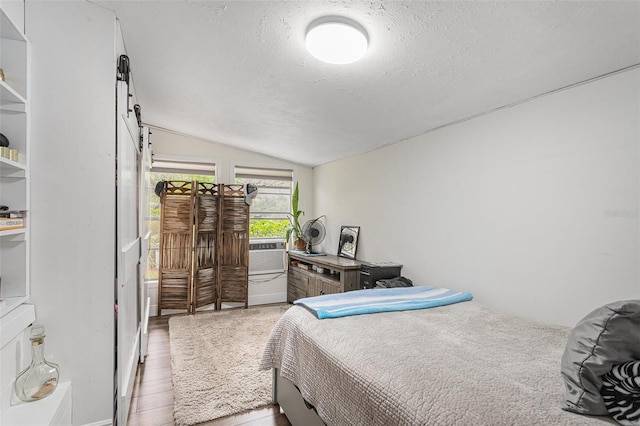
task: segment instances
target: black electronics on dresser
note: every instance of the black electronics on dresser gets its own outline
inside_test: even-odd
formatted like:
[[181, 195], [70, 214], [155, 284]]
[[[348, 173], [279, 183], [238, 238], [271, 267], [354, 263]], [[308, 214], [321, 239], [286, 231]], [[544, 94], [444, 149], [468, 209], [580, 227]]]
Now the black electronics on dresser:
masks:
[[390, 262], [377, 262], [373, 263], [367, 262], [362, 262], [360, 270], [360, 289], [368, 289], [375, 288], [378, 280], [400, 277], [401, 273], [402, 265]]

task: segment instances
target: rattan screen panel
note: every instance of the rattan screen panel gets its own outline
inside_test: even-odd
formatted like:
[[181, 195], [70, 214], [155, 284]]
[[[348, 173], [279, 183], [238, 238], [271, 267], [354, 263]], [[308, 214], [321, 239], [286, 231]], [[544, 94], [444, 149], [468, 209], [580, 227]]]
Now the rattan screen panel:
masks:
[[183, 309], [188, 313], [191, 305], [191, 277], [193, 228], [192, 201], [191, 193], [185, 195], [186, 188], [192, 186], [186, 182], [181, 182], [177, 186], [171, 186], [161, 194], [161, 221], [158, 296], [159, 313], [164, 309]]
[[159, 309], [184, 309], [189, 313], [194, 313], [197, 308], [215, 303], [215, 308], [220, 310], [222, 302], [241, 302], [248, 306], [249, 213], [249, 207], [244, 201], [244, 186], [178, 181], [167, 181], [162, 195], [161, 230], [160, 236]]
[[195, 234], [193, 298], [194, 310], [200, 307], [213, 304], [217, 306], [218, 294], [217, 247], [218, 224], [219, 214], [219, 205], [218, 186], [211, 184], [198, 183], [197, 192], [195, 199]]
[[249, 250], [249, 206], [245, 203], [243, 185], [223, 185], [221, 189], [222, 199], [220, 233], [220, 253], [218, 257], [219, 261], [220, 280], [218, 306], [225, 302], [241, 302], [248, 306], [248, 272]]

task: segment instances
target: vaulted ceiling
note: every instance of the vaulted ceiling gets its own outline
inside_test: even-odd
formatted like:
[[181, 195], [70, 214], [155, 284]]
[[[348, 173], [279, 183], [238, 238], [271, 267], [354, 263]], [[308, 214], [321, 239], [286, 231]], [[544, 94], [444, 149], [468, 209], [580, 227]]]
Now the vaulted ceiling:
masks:
[[[115, 11], [120, 21], [144, 123], [189, 135], [313, 166], [369, 151], [499, 108], [640, 64], [640, 1], [347, 1], [341, 0], [319, 1], [128, 1], [92, 1]], [[334, 14], [355, 20], [369, 32], [369, 50], [361, 61], [347, 65], [333, 65], [320, 62], [305, 51], [306, 28], [315, 18]]]

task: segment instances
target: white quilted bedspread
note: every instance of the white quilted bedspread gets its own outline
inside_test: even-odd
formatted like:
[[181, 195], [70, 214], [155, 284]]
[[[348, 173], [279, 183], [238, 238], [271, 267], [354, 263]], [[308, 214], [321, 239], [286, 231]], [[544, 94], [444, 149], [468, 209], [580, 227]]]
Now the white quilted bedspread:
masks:
[[570, 330], [497, 314], [483, 308], [474, 302], [465, 302], [454, 305], [424, 310], [371, 314], [319, 320], [304, 307], [292, 306], [274, 328], [263, 355], [260, 369], [280, 368], [282, 376], [294, 383], [327, 425], [363, 426], [420, 425], [582, 425], [610, 423], [607, 419], [582, 416], [562, 410], [563, 382], [560, 373], [560, 359]]

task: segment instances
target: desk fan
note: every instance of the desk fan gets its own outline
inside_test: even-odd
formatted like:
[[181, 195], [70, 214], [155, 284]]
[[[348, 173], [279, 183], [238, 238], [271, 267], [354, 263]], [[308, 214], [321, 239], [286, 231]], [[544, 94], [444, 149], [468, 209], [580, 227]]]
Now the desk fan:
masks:
[[320, 221], [324, 216], [319, 217], [308, 221], [303, 225], [302, 232], [302, 238], [306, 243], [306, 253], [313, 254], [312, 247], [320, 243], [324, 240], [326, 234], [326, 230], [324, 224]]

